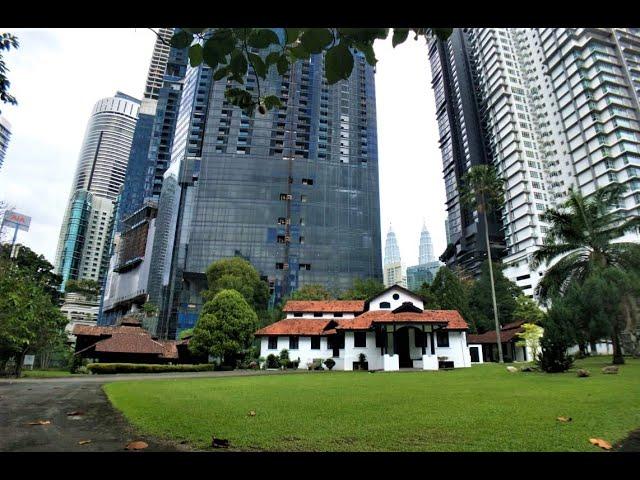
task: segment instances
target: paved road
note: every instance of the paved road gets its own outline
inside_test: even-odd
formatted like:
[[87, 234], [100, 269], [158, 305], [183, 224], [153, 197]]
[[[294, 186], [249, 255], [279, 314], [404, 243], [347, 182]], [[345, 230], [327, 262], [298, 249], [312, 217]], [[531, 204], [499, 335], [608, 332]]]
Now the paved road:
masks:
[[[231, 372], [203, 372], [158, 374], [84, 375], [54, 379], [0, 379], [0, 452], [39, 451], [122, 451], [130, 441], [144, 440], [150, 446], [143, 451], [187, 451], [187, 446], [175, 445], [142, 435], [137, 435], [121, 414], [112, 407], [102, 389], [103, 383], [127, 380], [154, 380], [178, 378], [199, 378], [253, 375], [280, 375], [289, 373], [274, 371], [235, 371]], [[52, 423], [45, 425], [29, 425], [30, 421], [47, 420]], [[67, 416], [72, 411], [82, 411], [83, 415]], [[82, 440], [91, 440], [89, 444], [79, 445]]]

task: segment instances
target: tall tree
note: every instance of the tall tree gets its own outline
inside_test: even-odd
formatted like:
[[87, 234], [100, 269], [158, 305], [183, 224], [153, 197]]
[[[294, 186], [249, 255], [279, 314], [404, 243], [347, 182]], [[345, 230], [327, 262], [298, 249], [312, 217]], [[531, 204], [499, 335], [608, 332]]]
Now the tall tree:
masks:
[[51, 296], [53, 302], [57, 304], [60, 299], [60, 293], [58, 289], [62, 282], [62, 277], [53, 272], [54, 267], [42, 254], [38, 254], [29, 248], [23, 245], [16, 245], [17, 249], [17, 253], [14, 258], [10, 258], [12, 249], [10, 244], [0, 244], [0, 259], [4, 260], [17, 268], [21, 275], [29, 277], [43, 287], [46, 292]]
[[461, 193], [461, 199], [462, 203], [476, 210], [483, 218], [486, 247], [490, 278], [492, 300], [493, 304], [494, 323], [497, 339], [498, 354], [500, 363], [504, 363], [500, 335], [500, 327], [494, 282], [493, 263], [492, 259], [487, 216], [490, 211], [500, 208], [504, 201], [504, 180], [499, 178], [494, 168], [488, 165], [477, 165], [470, 168], [463, 178]]
[[59, 341], [64, 332], [64, 327], [67, 323], [67, 319], [62, 314], [43, 284], [31, 276], [26, 274], [13, 262], [0, 258], [0, 367], [4, 368], [9, 359], [14, 358], [16, 362], [16, 376], [20, 376], [25, 355], [31, 352], [35, 353]]
[[541, 322], [545, 314], [544, 312], [533, 299], [532, 299], [522, 294], [516, 298], [516, 307], [512, 314], [513, 321], [525, 320], [528, 323], [537, 324]]
[[475, 320], [469, 313], [468, 293], [460, 279], [447, 267], [443, 267], [438, 270], [430, 288], [436, 303], [440, 309], [449, 310], [456, 310], [462, 315], [465, 320], [471, 324], [471, 328], [474, 332], [477, 331]]
[[549, 265], [537, 288], [537, 292], [541, 299], [546, 300], [557, 294], [562, 295], [574, 280], [581, 283], [594, 268], [612, 267], [631, 272], [640, 270], [640, 245], [636, 243], [615, 241], [627, 233], [636, 230], [640, 225], [640, 218], [636, 217], [627, 219], [624, 213], [619, 210], [614, 210], [627, 187], [614, 183], [599, 189], [587, 198], [577, 191], [571, 191], [565, 203], [558, 209], [548, 209], [541, 218], [550, 225], [543, 246], [534, 253], [531, 267], [536, 268], [545, 264]]
[[419, 288], [414, 291], [422, 300], [424, 305], [424, 310], [435, 309], [440, 309], [436, 296], [432, 290], [431, 286], [424, 281]]
[[[591, 195], [585, 198], [580, 192], [571, 191], [567, 200], [559, 209], [547, 209], [542, 219], [549, 224], [549, 230], [543, 246], [535, 253], [530, 267], [535, 268], [545, 264], [549, 265], [537, 288], [537, 293], [544, 302], [555, 296], [562, 296], [574, 282], [581, 284], [596, 270], [614, 269], [619, 272], [634, 273], [640, 271], [640, 245], [632, 242], [618, 241], [622, 236], [637, 229], [640, 225], [640, 217], [627, 218], [617, 207], [626, 187], [615, 183], [597, 190]], [[635, 308], [626, 310], [629, 317], [628, 328], [635, 329], [638, 319]], [[636, 304], [638, 298], [627, 294], [624, 304], [631, 305]], [[621, 354], [616, 356], [616, 362], [624, 361]], [[601, 302], [607, 302], [608, 298], [600, 298]]]
[[475, 318], [477, 323], [478, 330], [482, 332], [489, 330], [493, 328], [494, 304], [491, 300], [495, 298], [498, 309], [498, 315], [501, 325], [507, 324], [515, 320], [520, 320], [514, 317], [514, 313], [518, 306], [517, 300], [518, 296], [522, 295], [522, 291], [519, 287], [504, 276], [503, 272], [504, 266], [494, 262], [493, 267], [494, 276], [492, 281], [490, 273], [489, 262], [485, 260], [481, 267], [481, 274], [477, 281], [472, 286], [469, 298], [469, 304], [470, 310]]
[[235, 365], [235, 359], [251, 346], [253, 334], [258, 327], [258, 317], [246, 300], [240, 293], [234, 290], [222, 290], [204, 304], [200, 317], [193, 330], [193, 335], [189, 343], [189, 350], [196, 355], [212, 355], [221, 358], [224, 364]]
[[341, 299], [348, 300], [366, 300], [375, 296], [385, 290], [384, 284], [378, 280], [371, 278], [363, 280], [361, 279], [355, 279], [352, 288], [344, 292], [340, 296]]
[[202, 293], [205, 300], [212, 300], [221, 290], [232, 289], [240, 293], [253, 309], [259, 314], [263, 314], [267, 309], [269, 297], [269, 291], [268, 284], [260, 278], [259, 272], [253, 266], [250, 262], [240, 257], [233, 257], [219, 260], [211, 264], [207, 270], [208, 289]]

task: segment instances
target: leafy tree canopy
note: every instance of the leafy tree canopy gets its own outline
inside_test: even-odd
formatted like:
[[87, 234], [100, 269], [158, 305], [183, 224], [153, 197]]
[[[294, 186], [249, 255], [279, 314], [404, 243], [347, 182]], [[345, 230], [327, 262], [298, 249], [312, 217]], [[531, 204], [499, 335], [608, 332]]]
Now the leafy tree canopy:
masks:
[[425, 310], [430, 309], [440, 309], [439, 303], [437, 298], [430, 285], [425, 282], [423, 282], [419, 288], [414, 291], [423, 301]]
[[89, 279], [81, 279], [77, 280], [71, 279], [65, 283], [65, 292], [72, 293], [79, 293], [90, 296], [97, 296], [100, 291], [100, 287], [99, 283], [93, 280]]
[[451, 310], [457, 310], [469, 324], [472, 331], [476, 331], [474, 318], [470, 315], [468, 299], [468, 294], [463, 284], [457, 276], [447, 267], [441, 267], [438, 271], [431, 285], [430, 289], [435, 298], [435, 302], [440, 309]]
[[[354, 64], [354, 55], [362, 55], [369, 65], [375, 66], [377, 61], [373, 47], [375, 39], [387, 39], [391, 29], [379, 28], [288, 28], [280, 29], [258, 28], [178, 28], [171, 41], [172, 47], [187, 48], [191, 67], [206, 64], [214, 70], [213, 81], [225, 80], [229, 82], [224, 95], [230, 103], [239, 107], [248, 115], [252, 115], [257, 107], [262, 115], [268, 110], [282, 107], [282, 100], [278, 95], [260, 90], [260, 79], [265, 80], [272, 70], [281, 77], [288, 72], [292, 63], [308, 59], [315, 54], [324, 54], [324, 69], [327, 83], [331, 85], [350, 77]], [[452, 29], [436, 28], [395, 28], [392, 41], [394, 47], [404, 42], [412, 31], [414, 38], [435, 36], [445, 39], [451, 34]], [[256, 77], [257, 90], [255, 94], [243, 87], [247, 73]]]
[[347, 300], [366, 300], [375, 296], [384, 291], [385, 287], [383, 283], [378, 280], [370, 278], [364, 280], [356, 278], [351, 289], [347, 290], [340, 295], [340, 299]]
[[[491, 296], [491, 287], [488, 260], [481, 265], [481, 272], [480, 276], [471, 289], [469, 301], [469, 305], [476, 319], [478, 329], [482, 332], [495, 329], [493, 317], [493, 306]], [[519, 319], [514, 317], [514, 312], [518, 305], [515, 299], [522, 294], [522, 291], [517, 285], [506, 278], [503, 273], [504, 265], [497, 263], [493, 263], [494, 279], [498, 316], [501, 326]]]
[[211, 264], [207, 270], [208, 290], [202, 293], [205, 300], [209, 300], [215, 297], [222, 290], [230, 289], [238, 291], [256, 312], [266, 312], [269, 298], [269, 290], [267, 282], [262, 280], [258, 272], [250, 262], [240, 257], [232, 257], [219, 260]]
[[9, 51], [12, 47], [16, 50], [19, 46], [18, 38], [10, 33], [1, 33], [0, 36], [0, 102], [15, 105], [17, 104], [17, 100], [10, 93], [9, 95], [10, 82], [7, 77], [8, 68], [7, 68], [3, 58], [3, 51]]
[[543, 319], [545, 314], [534, 300], [524, 295], [519, 295], [516, 299], [516, 307], [512, 315], [514, 321], [518, 321], [523, 320], [529, 323], [537, 324]]
[[0, 244], [0, 259], [8, 262], [20, 271], [21, 275], [26, 276], [33, 280], [44, 288], [45, 292], [51, 297], [53, 302], [57, 303], [60, 296], [58, 289], [62, 282], [62, 277], [53, 273], [54, 267], [42, 254], [38, 254], [26, 246], [18, 245], [18, 250], [15, 258], [10, 259], [12, 249], [10, 244]]
[[11, 357], [15, 357], [17, 368], [16, 375], [19, 376], [24, 357], [29, 352], [35, 352], [59, 341], [64, 334], [64, 327], [67, 323], [67, 319], [62, 314], [43, 284], [31, 275], [27, 275], [13, 262], [0, 257], [0, 367], [4, 368], [5, 364]]
[[222, 290], [204, 304], [200, 317], [193, 331], [193, 336], [189, 343], [189, 348], [195, 355], [211, 355], [222, 358], [225, 363], [234, 364], [233, 360], [242, 352], [251, 346], [253, 335], [258, 326], [258, 319], [256, 314], [248, 303], [240, 293], [234, 290]]

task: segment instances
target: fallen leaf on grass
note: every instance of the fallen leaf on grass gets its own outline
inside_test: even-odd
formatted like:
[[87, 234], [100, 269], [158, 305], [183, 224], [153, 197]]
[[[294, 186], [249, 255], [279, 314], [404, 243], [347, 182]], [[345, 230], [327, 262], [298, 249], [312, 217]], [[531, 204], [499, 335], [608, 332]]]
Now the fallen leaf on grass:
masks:
[[77, 443], [80, 445], [82, 445], [87, 444], [92, 442], [92, 440], [82, 440]]
[[607, 450], [610, 450], [612, 447], [610, 443], [602, 439], [592, 438], [590, 438], [589, 441], [592, 444]]
[[46, 425], [51, 423], [51, 421], [47, 420], [36, 420], [38, 421], [34, 421], [27, 423], [30, 425]]
[[256, 416], [256, 412], [252, 410], [253, 411], [249, 411], [248, 413], [248, 416]]
[[139, 450], [144, 449], [148, 447], [148, 443], [141, 441], [133, 441], [135, 442], [130, 442], [125, 448], [128, 450]]
[[565, 417], [561, 416], [556, 418], [558, 419], [557, 420], [561, 422], [568, 422], [572, 421], [572, 418], [570, 417]]

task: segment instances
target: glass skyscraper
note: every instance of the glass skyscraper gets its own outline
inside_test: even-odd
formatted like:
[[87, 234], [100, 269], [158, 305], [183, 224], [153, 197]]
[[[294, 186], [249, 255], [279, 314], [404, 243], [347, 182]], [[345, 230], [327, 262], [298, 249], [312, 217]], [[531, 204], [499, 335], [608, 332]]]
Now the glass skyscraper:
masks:
[[[261, 91], [278, 95], [284, 107], [249, 118], [225, 100], [226, 81], [211, 82], [211, 71], [206, 67], [188, 68], [186, 76], [173, 146], [171, 165], [165, 175], [160, 199], [150, 281], [150, 299], [162, 308], [158, 335], [173, 338], [179, 330], [193, 326], [202, 304], [201, 290], [206, 287], [205, 271], [212, 261], [239, 255], [249, 260], [269, 284], [274, 302], [305, 284], [320, 284], [336, 290], [348, 289], [356, 278], [381, 278], [378, 169], [374, 72], [361, 55], [357, 55], [351, 79], [329, 86], [324, 77], [322, 55], [314, 55], [307, 61], [297, 62], [282, 79], [273, 71], [260, 83]], [[251, 74], [246, 77], [246, 86], [257, 94], [256, 78]]]

